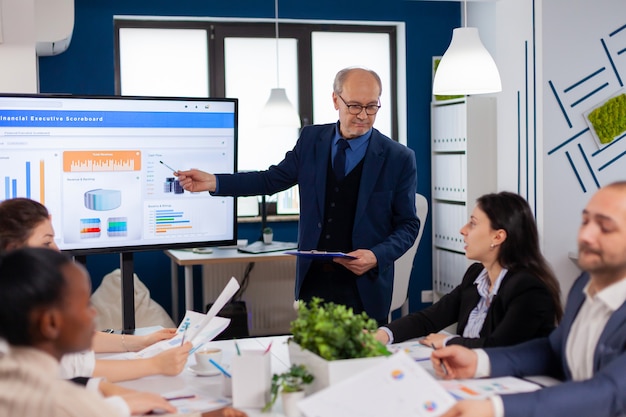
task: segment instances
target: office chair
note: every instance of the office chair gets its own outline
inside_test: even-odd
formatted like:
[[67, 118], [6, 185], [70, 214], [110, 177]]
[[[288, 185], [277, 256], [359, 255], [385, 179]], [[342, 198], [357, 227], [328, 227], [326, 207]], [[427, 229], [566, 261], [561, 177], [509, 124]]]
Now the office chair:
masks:
[[416, 194], [415, 202], [417, 215], [420, 220], [420, 227], [415, 241], [411, 247], [399, 258], [394, 262], [394, 278], [392, 298], [389, 314], [389, 321], [391, 321], [391, 313], [401, 307], [401, 316], [407, 315], [409, 311], [408, 298], [408, 293], [409, 285], [414, 259], [425, 225], [428, 213], [428, 203], [425, 197], [420, 194]]

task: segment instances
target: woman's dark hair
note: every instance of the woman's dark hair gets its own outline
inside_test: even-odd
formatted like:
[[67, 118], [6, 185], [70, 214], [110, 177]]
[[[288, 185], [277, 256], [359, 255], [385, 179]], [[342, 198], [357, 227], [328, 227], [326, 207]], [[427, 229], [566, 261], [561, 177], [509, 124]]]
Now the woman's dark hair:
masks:
[[71, 258], [57, 251], [46, 248], [24, 248], [12, 251], [0, 257], [0, 336], [13, 345], [30, 346], [34, 343], [30, 319], [32, 311], [36, 308], [57, 305], [63, 301], [63, 296], [66, 289], [66, 282], [62, 271], [62, 267], [72, 262]]
[[0, 253], [24, 246], [26, 242], [32, 234], [34, 228], [43, 221], [49, 219], [49, 213], [45, 206], [33, 200], [26, 198], [12, 198], [4, 201], [0, 203]]
[[495, 230], [502, 229], [506, 231], [507, 237], [500, 247], [498, 261], [501, 266], [509, 270], [515, 270], [524, 269], [528, 270], [540, 278], [546, 285], [554, 301], [556, 321], [560, 322], [563, 312], [560, 295], [560, 286], [552, 270], [540, 251], [538, 233], [534, 216], [526, 200], [519, 195], [511, 192], [500, 192], [481, 196], [477, 200], [477, 206], [486, 214], [490, 221], [491, 228]]

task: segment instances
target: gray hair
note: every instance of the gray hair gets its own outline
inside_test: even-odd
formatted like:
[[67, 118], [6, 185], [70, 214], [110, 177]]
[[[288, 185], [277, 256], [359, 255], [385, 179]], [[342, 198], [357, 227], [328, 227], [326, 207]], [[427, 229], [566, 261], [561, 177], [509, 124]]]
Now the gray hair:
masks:
[[340, 95], [343, 91], [343, 86], [347, 77], [351, 71], [356, 70], [362, 70], [367, 72], [371, 74], [375, 79], [378, 85], [379, 89], [379, 98], [382, 93], [382, 84], [381, 80], [379, 76], [375, 71], [362, 67], [358, 67], [348, 67], [341, 70], [336, 74], [333, 84], [333, 90], [335, 94]]

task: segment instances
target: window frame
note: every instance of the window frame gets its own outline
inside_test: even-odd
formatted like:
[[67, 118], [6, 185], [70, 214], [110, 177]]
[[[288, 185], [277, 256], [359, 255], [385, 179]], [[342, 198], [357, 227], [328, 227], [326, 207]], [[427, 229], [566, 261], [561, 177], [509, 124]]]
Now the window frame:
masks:
[[[397, 26], [391, 24], [385, 25], [340, 22], [334, 23], [279, 21], [279, 38], [297, 38], [298, 69], [299, 111], [303, 126], [311, 124], [313, 119], [313, 70], [311, 36], [312, 32], [383, 33], [389, 34], [390, 62], [390, 92], [391, 102], [385, 105], [390, 107], [391, 127], [391, 139], [398, 141], [399, 128], [398, 105], [398, 73]], [[168, 20], [115, 17], [114, 22], [114, 67], [115, 79], [114, 86], [116, 95], [121, 95], [121, 75], [119, 33], [122, 28], [168, 29], [197, 29], [206, 30], [207, 35], [209, 80], [209, 97], [225, 97], [224, 39], [228, 37], [245, 37], [276, 38], [275, 22], [248, 21], [190, 20]]]

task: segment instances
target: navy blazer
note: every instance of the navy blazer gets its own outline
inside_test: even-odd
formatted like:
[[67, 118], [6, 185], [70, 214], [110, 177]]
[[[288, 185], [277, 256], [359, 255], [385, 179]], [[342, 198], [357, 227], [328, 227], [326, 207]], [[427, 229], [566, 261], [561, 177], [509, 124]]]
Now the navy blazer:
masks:
[[[394, 263], [415, 241], [420, 223], [415, 211], [415, 197], [417, 181], [415, 156], [412, 150], [373, 129], [365, 156], [356, 209], [352, 237], [353, 249], [369, 249], [376, 255], [378, 266], [357, 279], [357, 285], [365, 310], [371, 318], [381, 319], [387, 317], [391, 302], [393, 285]], [[336, 124], [305, 126], [295, 146], [278, 165], [273, 165], [266, 171], [239, 173], [232, 175], [218, 175], [219, 189], [216, 195], [228, 195], [237, 196], [271, 194], [299, 184], [300, 202], [300, 220], [298, 232], [298, 246], [300, 250], [312, 250], [317, 248], [324, 221], [324, 213], [327, 171]], [[295, 294], [297, 299], [304, 279], [311, 265], [311, 259], [298, 258]]]
[[567, 339], [574, 320], [585, 299], [583, 289], [589, 280], [589, 275], [585, 273], [578, 278], [570, 291], [562, 323], [547, 337], [534, 340], [514, 347], [487, 349], [491, 364], [491, 376], [495, 377], [507, 375], [521, 376], [536, 375], [547, 375], [564, 378], [567, 382], [552, 387], [529, 393], [502, 396], [506, 417], [539, 416], [596, 417], [621, 416], [626, 415], [626, 302], [611, 316], [600, 336], [594, 355], [594, 376], [588, 380], [575, 382], [571, 380], [571, 372], [567, 363], [565, 351]]
[[[526, 270], [507, 271], [500, 285], [498, 292], [493, 299], [486, 316], [478, 338], [454, 337], [447, 344], [458, 344], [472, 348], [511, 345], [535, 338], [546, 336], [555, 328], [555, 306], [547, 286], [536, 276]], [[481, 263], [474, 263], [467, 270], [461, 283], [437, 302], [425, 309], [395, 320], [386, 326], [393, 334], [395, 343], [437, 332], [457, 322], [457, 334], [462, 335], [472, 310], [476, 307], [480, 299], [480, 295], [474, 282], [484, 268]]]

